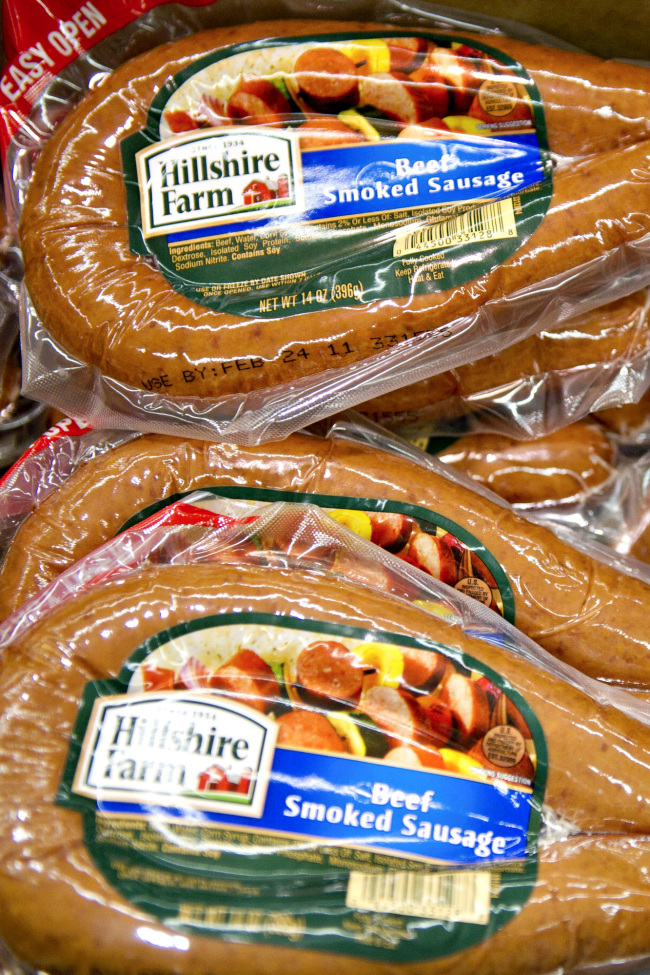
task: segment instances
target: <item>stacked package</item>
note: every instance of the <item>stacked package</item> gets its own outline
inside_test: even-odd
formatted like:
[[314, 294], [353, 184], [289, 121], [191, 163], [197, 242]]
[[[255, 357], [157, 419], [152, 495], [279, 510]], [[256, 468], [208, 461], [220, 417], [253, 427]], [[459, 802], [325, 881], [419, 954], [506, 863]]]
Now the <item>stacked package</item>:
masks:
[[650, 382], [650, 68], [583, 55], [528, 28], [398, 0], [338, 3], [334, 21], [319, 3], [115, 2], [18, 5], [5, 7], [6, 64], [0, 83], [6, 201], [21, 260], [7, 275], [10, 311], [20, 305], [22, 392], [58, 422], [31, 444], [0, 482], [0, 967], [5, 975], [177, 975], [309, 973], [327, 966], [349, 975], [513, 975], [646, 970], [650, 963], [650, 570], [629, 555], [644, 557], [645, 398]]

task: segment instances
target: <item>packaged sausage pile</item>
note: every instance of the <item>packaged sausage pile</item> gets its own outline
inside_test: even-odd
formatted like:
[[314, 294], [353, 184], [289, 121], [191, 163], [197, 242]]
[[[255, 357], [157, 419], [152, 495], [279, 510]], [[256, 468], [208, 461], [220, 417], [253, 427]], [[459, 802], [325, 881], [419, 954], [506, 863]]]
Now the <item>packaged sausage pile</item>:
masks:
[[[648, 957], [650, 733], [646, 707], [557, 663], [492, 614], [426, 577], [308, 507], [274, 504], [251, 523], [227, 516], [216, 529], [189, 519], [187, 501], [176, 525], [172, 517], [121, 535], [66, 572], [16, 624], [3, 627], [3, 747], [11, 747], [15, 762], [3, 764], [0, 815], [5, 830], [20, 812], [0, 886], [7, 945], [29, 965], [52, 971], [93, 970], [207, 972], [226, 963], [235, 972], [274, 972], [288, 965], [302, 973], [329, 962], [342, 971], [404, 970], [530, 972]], [[533, 955], [514, 950], [525, 931], [536, 934]], [[576, 775], [576, 755], [592, 754], [597, 740], [598, 757]], [[39, 749], [38, 771], [27, 777], [18, 770]], [[567, 915], [585, 937], [566, 936]], [[54, 732], [43, 750], [44, 726]]]
[[331, 970], [351, 975], [568, 975], [650, 971], [650, 568], [630, 556], [644, 553], [650, 368], [650, 66], [592, 57], [532, 28], [411, 0], [208, 2], [5, 0], [0, 120], [8, 226], [0, 244], [1, 410], [32, 409], [49, 430], [19, 428], [25, 451], [0, 480], [0, 975], [273, 975]]

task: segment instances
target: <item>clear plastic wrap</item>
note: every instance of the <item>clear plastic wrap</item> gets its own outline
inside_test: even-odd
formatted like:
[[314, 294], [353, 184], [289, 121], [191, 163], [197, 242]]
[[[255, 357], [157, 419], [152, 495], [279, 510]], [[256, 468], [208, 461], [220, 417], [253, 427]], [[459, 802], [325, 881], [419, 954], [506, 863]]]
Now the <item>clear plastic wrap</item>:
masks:
[[[332, 420], [330, 435], [351, 439], [392, 453], [434, 473], [450, 483], [462, 487], [470, 487], [479, 495], [497, 506], [512, 511], [520, 511], [526, 521], [545, 526], [563, 542], [597, 562], [634, 579], [650, 585], [650, 571], [642, 562], [616, 551], [606, 539], [606, 532], [600, 541], [583, 531], [586, 519], [580, 515], [574, 520], [571, 515], [572, 505], [579, 512], [583, 506], [584, 496], [568, 503], [560, 502], [555, 510], [552, 504], [513, 506], [478, 481], [442, 462], [413, 443], [385, 429], [353, 411]], [[615, 471], [603, 484], [604, 491], [614, 482], [618, 475]], [[449, 438], [441, 438], [447, 443]]]
[[68, 419], [55, 425], [35, 441], [32, 445], [4, 476], [0, 481], [0, 552], [4, 552], [21, 521], [55, 489], [62, 484], [81, 463], [98, 456], [115, 446], [130, 439], [129, 435], [105, 431], [93, 432], [90, 427]]
[[[206, 437], [248, 444], [277, 438], [344, 407], [458, 366], [476, 358], [493, 354], [508, 345], [631, 292], [649, 282], [646, 215], [650, 207], [642, 203], [648, 184], [644, 139], [649, 135], [645, 123], [648, 87], [644, 69], [599, 62], [588, 57], [531, 46], [507, 38], [496, 23], [487, 26], [479, 17], [473, 33], [453, 19], [445, 21], [446, 11], [394, 2], [337, 5], [338, 16], [359, 17], [366, 26], [374, 18], [386, 26], [462, 30], [467, 42], [461, 56], [470, 60], [486, 38], [499, 51], [498, 44], [527, 63], [543, 95], [550, 150], [563, 158], [553, 174], [553, 195], [548, 212], [528, 243], [524, 242], [545, 205], [536, 195], [550, 190], [550, 170], [543, 165], [536, 173], [537, 182], [514, 200], [521, 199], [527, 229], [514, 232], [520, 245], [512, 257], [490, 264], [484, 245], [474, 234], [472, 246], [480, 246], [485, 273], [466, 270], [467, 256], [456, 257], [457, 246], [449, 223], [446, 258], [436, 243], [423, 257], [392, 257], [397, 285], [386, 292], [386, 270], [377, 263], [370, 284], [363, 276], [371, 258], [367, 240], [357, 241], [353, 234], [341, 244], [333, 227], [317, 241], [305, 238], [299, 249], [306, 253], [316, 245], [322, 265], [302, 272], [294, 261], [288, 276], [303, 275], [302, 284], [264, 285], [264, 274], [280, 277], [285, 256], [282, 245], [268, 250], [268, 269], [250, 280], [258, 310], [242, 305], [242, 262], [232, 282], [214, 285], [217, 307], [211, 310], [191, 300], [192, 289], [187, 281], [181, 286], [170, 271], [175, 284], [168, 286], [147, 258], [137, 258], [127, 250], [125, 213], [107, 215], [123, 191], [119, 150], [114, 136], [104, 132], [96, 146], [87, 145], [84, 150], [93, 160], [92, 165], [79, 158], [80, 171], [68, 179], [64, 171], [71, 156], [54, 159], [61, 131], [70, 139], [80, 113], [70, 116], [53, 139], [49, 139], [64, 113], [90, 87], [106, 95], [117, 77], [127, 77], [130, 68], [109, 78], [108, 71], [137, 48], [152, 46], [158, 40], [188, 34], [188, 23], [204, 26], [232, 22], [241, 25], [236, 33], [222, 35], [236, 41], [256, 33], [247, 22], [259, 16], [290, 16], [296, 12], [290, 3], [269, 4], [240, 4], [236, 12], [215, 4], [188, 13], [178, 4], [162, 23], [156, 11], [150, 11], [142, 23], [125, 28], [118, 47], [115, 37], [102, 41], [87, 59], [78, 59], [45, 92], [34, 109], [28, 124], [21, 129], [8, 153], [8, 173], [16, 209], [21, 208], [34, 161], [40, 150], [44, 153], [37, 181], [38, 193], [43, 193], [43, 212], [35, 191], [28, 201], [23, 220], [32, 298], [38, 302], [38, 317], [26, 296], [24, 300], [22, 336], [26, 370], [26, 390], [67, 413], [87, 418], [92, 424], [181, 434], [189, 428]], [[512, 104], [494, 105], [488, 97], [493, 81], [488, 80], [476, 107], [460, 103], [472, 93], [464, 88], [457, 73], [443, 97], [453, 97], [455, 115], [444, 115], [443, 127], [437, 126], [435, 138], [410, 143], [409, 138], [381, 140], [385, 132], [378, 134], [376, 144], [399, 144], [425, 156], [436, 155], [447, 141], [461, 152], [489, 144], [496, 151], [506, 130], [516, 142], [514, 121], [524, 102], [514, 94]], [[401, 255], [415, 253], [408, 249], [442, 239], [439, 224], [426, 222], [430, 217], [416, 207], [412, 214], [403, 209], [393, 222], [383, 222], [376, 241], [392, 241]], [[430, 84], [437, 93], [445, 86], [439, 82], [407, 80], [417, 71], [423, 70], [422, 51], [406, 56], [400, 42], [395, 42], [401, 56], [385, 64], [374, 49], [373, 57], [359, 60], [373, 78], [399, 85]], [[403, 118], [395, 108], [387, 109], [379, 95], [368, 95], [361, 108], [382, 104], [377, 111], [393, 128], [403, 126], [405, 117], [419, 124], [421, 109], [408, 110]], [[336, 104], [335, 128], [342, 125], [350, 137], [349, 115], [341, 121], [346, 112], [355, 114], [354, 138], [366, 136], [373, 125], [355, 109]], [[47, 201], [51, 193], [54, 199], [76, 199], [80, 204], [66, 210], [63, 246], [53, 246], [57, 216]], [[129, 127], [144, 125], [148, 100], [140, 83], [134, 83], [139, 93], [129, 108], [124, 124]], [[428, 161], [406, 155], [397, 161], [410, 176], [404, 185], [420, 192], [420, 165], [428, 175]], [[363, 193], [393, 193], [383, 175], [372, 185], [345, 183], [340, 192], [369, 200]], [[237, 88], [228, 101], [228, 125], [233, 119], [232, 98], [259, 98], [260, 88], [247, 82], [249, 88]], [[121, 182], [103, 199], [86, 197], [87, 187], [117, 179]], [[612, 113], [613, 88], [623, 85], [622, 73], [631, 72], [624, 85], [628, 102]], [[308, 104], [307, 112], [321, 116], [334, 109], [321, 94]], [[564, 82], [582, 93], [584, 112], [576, 114], [574, 99], [563, 91]], [[127, 264], [134, 269], [135, 290], [143, 297], [139, 305], [128, 285], [119, 295], [122, 281], [130, 280]], [[492, 124], [489, 140], [468, 133], [467, 125], [457, 120], [472, 120], [473, 131]], [[328, 17], [332, 11], [300, 7], [302, 16]], [[485, 219], [474, 201], [464, 222]], [[452, 287], [436, 283], [451, 267], [456, 278]], [[235, 263], [217, 248], [211, 264]], [[606, 219], [597, 201], [602, 193], [607, 193], [609, 207]], [[48, 242], [48, 257], [38, 253], [40, 232]], [[131, 243], [143, 240], [142, 233], [132, 222]], [[102, 256], [99, 265], [89, 251], [99, 242]], [[145, 64], [155, 75], [156, 55], [148, 55]], [[106, 123], [98, 118], [98, 128], [92, 122], [84, 132], [101, 131]], [[223, 108], [210, 102], [211, 123]], [[103, 321], [99, 332], [93, 332], [92, 319], [97, 315]], [[297, 104], [304, 106], [306, 92], [302, 80]], [[484, 121], [487, 105], [496, 112], [490, 123]], [[108, 112], [112, 125], [121, 125], [112, 107]], [[186, 255], [197, 256], [191, 249], [200, 245], [185, 243]], [[178, 115], [191, 116], [183, 106], [172, 110]], [[69, 303], [59, 304], [58, 294], [69, 294]], [[277, 308], [284, 302], [285, 318], [277, 318]], [[177, 48], [192, 54], [192, 41]], [[70, 226], [80, 219], [72, 244]], [[98, 215], [104, 221], [102, 234], [97, 236]], [[355, 269], [354, 281], [345, 270], [346, 263]], [[109, 250], [116, 267], [105, 267]], [[82, 276], [75, 285], [69, 275], [77, 276], [83, 266]], [[206, 124], [204, 119], [191, 117], [191, 124]], [[595, 153], [587, 164], [578, 157]], [[185, 265], [201, 264], [202, 259], [185, 261]], [[214, 128], [195, 131], [218, 133], [223, 130]], [[216, 294], [226, 284], [232, 292]], [[323, 256], [330, 245], [335, 249], [329, 257]], [[279, 185], [272, 191], [285, 199]], [[117, 236], [109, 247], [107, 234]], [[364, 263], [358, 260], [363, 242]], [[544, 128], [539, 115], [538, 135]], [[143, 41], [141, 31], [143, 27], [149, 32]], [[184, 322], [191, 322], [191, 327], [183, 332]], [[375, 70], [387, 66], [393, 73]], [[371, 218], [358, 216], [350, 219], [359, 221]], [[272, 123], [277, 125], [277, 104]], [[123, 98], [117, 93], [113, 107]], [[96, 109], [102, 114], [100, 95]], [[405, 192], [403, 184], [392, 188]], [[276, 93], [270, 101], [280, 103]], [[541, 160], [549, 160], [542, 149]], [[81, 249], [85, 260], [77, 260]], [[316, 40], [309, 42], [315, 52]]]
[[532, 440], [521, 440], [494, 433], [468, 433], [456, 438], [435, 436], [412, 442], [476, 482], [486, 487], [522, 511], [532, 510], [560, 504], [565, 507], [582, 501], [590, 494], [602, 489], [607, 481], [616, 476], [619, 464], [625, 460], [610, 432], [593, 420], [584, 420], [548, 435]]
[[[645, 563], [650, 563], [650, 456], [647, 452], [647, 435], [642, 425], [634, 429], [634, 420], [642, 421], [647, 408], [640, 403], [634, 408], [607, 411], [608, 428], [592, 420], [574, 424], [545, 437], [524, 441], [492, 433], [470, 433], [457, 437], [435, 436], [414, 441], [414, 445], [433, 454], [438, 460], [499, 495], [525, 515], [582, 532], [595, 541]], [[631, 563], [627, 571], [635, 571]], [[637, 563], [636, 572], [643, 571]]]
[[562, 327], [542, 331], [495, 354], [358, 405], [357, 410], [412, 441], [432, 435], [450, 436], [468, 432], [490, 432], [523, 439], [547, 436], [596, 412], [605, 424], [629, 431], [641, 422], [642, 401], [650, 382], [650, 330], [648, 326], [648, 294], [641, 291], [571, 320]]
[[637, 402], [614, 408], [599, 411], [595, 414], [596, 418], [608, 428], [619, 443], [632, 451], [641, 450], [650, 443], [650, 391], [647, 391]]
[[1, 629], [0, 698], [5, 716], [0, 737], [0, 807], [0, 933], [10, 952], [6, 971], [168, 972], [205, 975], [225, 966], [234, 973], [314, 972], [327, 963], [341, 973], [409, 972], [419, 975], [520, 975], [641, 969], [648, 959], [650, 739], [647, 705], [576, 673], [474, 602], [365, 541], [312, 506], [273, 504], [249, 525], [162, 525], [170, 509], [114, 539], [65, 573]]
[[[551, 522], [579, 530], [597, 542], [611, 547], [624, 556], [629, 556], [646, 564], [650, 563], [650, 455], [646, 452], [635, 459], [622, 454], [618, 464], [601, 484], [592, 486], [563, 500], [542, 498], [543, 490], [538, 500], [515, 504], [516, 508], [546, 522]], [[642, 571], [637, 562], [637, 573]]]
[[18, 307], [22, 267], [15, 237], [8, 226], [3, 198], [0, 194], [0, 470], [6, 469], [18, 459], [30, 443], [42, 432], [46, 425], [46, 410], [42, 405], [28, 400], [21, 396], [21, 360], [20, 356]]
[[[496, 496], [407, 444], [355, 416], [337, 422], [326, 437], [304, 432], [265, 447], [245, 447], [148, 434], [136, 436], [65, 472], [56, 490], [46, 467], [29, 458], [44, 473], [41, 500], [17, 527], [17, 518], [10, 521], [8, 535], [13, 532], [0, 573], [0, 616], [6, 616], [65, 569], [101, 543], [169, 501], [199, 487], [233, 500], [273, 501], [297, 499], [321, 505], [358, 533], [489, 607], [563, 659], [601, 679], [641, 689], [648, 685], [647, 605], [650, 598], [650, 572], [620, 574], [622, 557], [603, 549], [596, 557], [556, 538], [552, 532], [523, 518]], [[0, 510], [12, 510], [14, 496], [24, 512], [30, 491], [18, 465], [0, 498]], [[72, 456], [86, 456], [83, 445], [72, 448], [63, 443], [63, 468]], [[104, 434], [90, 434], [90, 444], [106, 443]]]

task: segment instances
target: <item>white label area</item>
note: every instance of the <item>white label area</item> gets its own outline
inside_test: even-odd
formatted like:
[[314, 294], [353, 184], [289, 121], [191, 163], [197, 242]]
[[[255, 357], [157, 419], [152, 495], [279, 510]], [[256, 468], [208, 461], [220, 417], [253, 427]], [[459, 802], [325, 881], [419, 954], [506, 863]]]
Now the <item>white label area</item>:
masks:
[[355, 871], [350, 873], [345, 905], [358, 910], [367, 910], [409, 915], [419, 917], [484, 925], [489, 921], [493, 878], [489, 871], [443, 872], [430, 873], [405, 871], [397, 873], [370, 873]]
[[230, 127], [225, 131], [211, 131], [175, 137], [142, 149], [135, 155], [140, 189], [143, 232], [145, 237], [214, 225], [224, 221], [252, 219], [261, 211], [278, 208], [299, 212], [303, 209], [300, 158], [296, 135], [291, 131], [252, 130], [244, 127]]
[[512, 198], [506, 198], [482, 206], [478, 206], [455, 217], [397, 237], [393, 250], [393, 256], [399, 257], [428, 250], [434, 250], [472, 241], [486, 241], [518, 236]]
[[274, 720], [238, 702], [226, 700], [208, 692], [180, 694], [177, 690], [157, 693], [127, 694], [98, 699], [94, 704], [73, 786], [73, 792], [106, 802], [131, 802], [172, 801], [177, 805], [240, 816], [259, 818], [263, 813], [277, 730]]

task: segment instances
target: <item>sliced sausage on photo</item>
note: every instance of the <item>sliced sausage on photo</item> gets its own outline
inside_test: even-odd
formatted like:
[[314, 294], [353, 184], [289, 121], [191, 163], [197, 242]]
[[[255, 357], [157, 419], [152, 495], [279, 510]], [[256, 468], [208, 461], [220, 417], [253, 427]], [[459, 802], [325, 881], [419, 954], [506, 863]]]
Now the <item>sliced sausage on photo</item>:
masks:
[[314, 698], [332, 702], [352, 702], [357, 700], [361, 692], [367, 668], [358, 657], [344, 645], [335, 641], [322, 640], [314, 642], [303, 649], [297, 659], [296, 670], [298, 683]]
[[343, 753], [347, 750], [345, 744], [325, 715], [317, 712], [306, 710], [295, 710], [282, 715], [277, 719], [278, 731], [277, 745], [286, 747], [310, 749], [319, 751]]
[[357, 69], [354, 61], [341, 51], [330, 47], [323, 46], [306, 50], [297, 58], [294, 68], [296, 78], [302, 98], [316, 110], [336, 112], [358, 105], [359, 99]]
[[250, 649], [242, 649], [211, 675], [209, 685], [212, 689], [223, 691], [255, 709], [264, 712], [269, 708], [270, 704], [279, 699], [281, 695], [279, 683], [272, 669], [260, 656]]
[[441, 692], [439, 700], [448, 705], [453, 715], [454, 721], [460, 740], [466, 743], [477, 740], [483, 736], [489, 728], [491, 715], [489, 702], [486, 691], [475, 680], [458, 673], [454, 673], [447, 679]]

